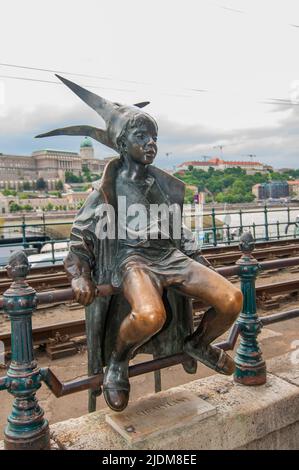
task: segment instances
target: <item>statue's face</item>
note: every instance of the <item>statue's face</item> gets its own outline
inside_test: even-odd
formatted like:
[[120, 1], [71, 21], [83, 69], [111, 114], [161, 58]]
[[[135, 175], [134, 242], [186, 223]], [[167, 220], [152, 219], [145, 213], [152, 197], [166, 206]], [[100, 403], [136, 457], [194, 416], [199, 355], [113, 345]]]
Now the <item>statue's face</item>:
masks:
[[151, 164], [154, 160], [157, 153], [157, 130], [153, 122], [149, 121], [151, 120], [144, 119], [137, 124], [135, 128], [129, 130], [126, 141], [127, 155], [136, 162], [144, 165]]

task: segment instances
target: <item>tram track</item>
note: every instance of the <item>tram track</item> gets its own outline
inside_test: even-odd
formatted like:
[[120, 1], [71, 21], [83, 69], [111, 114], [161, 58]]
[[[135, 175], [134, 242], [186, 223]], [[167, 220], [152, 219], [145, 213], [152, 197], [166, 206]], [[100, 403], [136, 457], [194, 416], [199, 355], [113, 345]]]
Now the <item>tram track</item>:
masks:
[[[28, 275], [27, 280], [31, 286], [38, 291], [56, 288], [64, 288], [70, 285], [69, 281], [62, 265], [54, 266], [46, 267], [33, 268]], [[259, 261], [278, 259], [291, 257], [299, 255], [299, 239], [292, 239], [290, 243], [282, 242], [278, 243], [278, 241], [257, 243], [254, 253], [255, 258]], [[227, 266], [233, 264], [240, 258], [241, 254], [236, 245], [223, 247], [209, 247], [202, 250], [203, 254], [210, 262], [214, 267]], [[2, 270], [0, 273], [0, 296], [10, 287], [11, 281], [8, 277], [6, 271]]]

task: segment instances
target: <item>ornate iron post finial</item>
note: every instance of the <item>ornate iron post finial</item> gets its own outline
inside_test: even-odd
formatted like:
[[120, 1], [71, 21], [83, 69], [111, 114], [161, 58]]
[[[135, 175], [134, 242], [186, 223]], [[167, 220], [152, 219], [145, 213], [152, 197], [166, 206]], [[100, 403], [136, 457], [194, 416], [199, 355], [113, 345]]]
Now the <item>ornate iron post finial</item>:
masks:
[[236, 382], [246, 385], [259, 385], [266, 383], [266, 364], [262, 357], [262, 354], [258, 344], [257, 337], [261, 330], [261, 324], [256, 312], [256, 303], [255, 280], [259, 270], [259, 264], [252, 254], [255, 246], [254, 240], [250, 232], [244, 232], [241, 237], [239, 247], [243, 254], [237, 263], [240, 267], [241, 288], [243, 295], [243, 309], [237, 321], [239, 328], [241, 339], [235, 358], [236, 368], [234, 378]]
[[50, 445], [48, 422], [43, 418], [44, 412], [40, 407], [35, 396], [36, 392], [41, 386], [41, 378], [40, 371], [34, 359], [34, 354], [32, 338], [32, 313], [36, 306], [36, 292], [26, 283], [26, 277], [29, 271], [29, 264], [26, 254], [21, 250], [11, 255], [7, 269], [8, 276], [13, 279], [12, 285], [4, 294], [4, 310], [8, 313], [11, 323], [11, 345], [12, 359], [8, 369], [5, 383], [7, 389], [15, 398], [12, 411], [8, 418], [8, 422], [5, 432], [5, 448], [14, 450], [29, 449], [36, 450], [49, 449]]

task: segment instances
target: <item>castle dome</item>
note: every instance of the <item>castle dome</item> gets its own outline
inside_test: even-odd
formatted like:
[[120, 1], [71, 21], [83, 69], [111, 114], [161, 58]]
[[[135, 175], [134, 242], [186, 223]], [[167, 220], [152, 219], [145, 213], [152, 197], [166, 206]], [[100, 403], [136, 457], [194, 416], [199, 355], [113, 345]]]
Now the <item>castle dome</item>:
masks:
[[80, 148], [93, 148], [92, 142], [90, 138], [87, 135], [83, 140], [80, 145]]

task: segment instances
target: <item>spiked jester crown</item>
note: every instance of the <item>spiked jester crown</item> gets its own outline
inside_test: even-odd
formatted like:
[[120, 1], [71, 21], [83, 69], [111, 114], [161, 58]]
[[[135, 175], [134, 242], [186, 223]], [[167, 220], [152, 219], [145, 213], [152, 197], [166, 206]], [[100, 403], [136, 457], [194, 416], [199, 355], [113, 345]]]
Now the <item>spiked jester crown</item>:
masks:
[[139, 109], [149, 104], [148, 101], [135, 104], [131, 106], [121, 104], [109, 101], [56, 74], [59, 79], [77, 95], [89, 106], [97, 112], [104, 120], [106, 124], [106, 130], [86, 125], [79, 125], [56, 129], [36, 136], [37, 138], [61, 135], [89, 136], [101, 143], [117, 151], [118, 151], [118, 139], [128, 122], [137, 117], [142, 116], [150, 120], [157, 127], [156, 123], [152, 117]]

